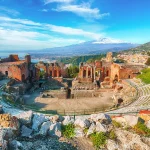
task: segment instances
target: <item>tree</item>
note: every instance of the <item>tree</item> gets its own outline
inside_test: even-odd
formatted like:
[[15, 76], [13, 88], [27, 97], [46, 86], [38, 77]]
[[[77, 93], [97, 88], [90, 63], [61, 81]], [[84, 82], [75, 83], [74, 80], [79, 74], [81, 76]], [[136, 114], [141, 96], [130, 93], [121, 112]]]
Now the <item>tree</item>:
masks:
[[150, 59], [149, 57], [145, 64], [149, 66], [150, 66]]

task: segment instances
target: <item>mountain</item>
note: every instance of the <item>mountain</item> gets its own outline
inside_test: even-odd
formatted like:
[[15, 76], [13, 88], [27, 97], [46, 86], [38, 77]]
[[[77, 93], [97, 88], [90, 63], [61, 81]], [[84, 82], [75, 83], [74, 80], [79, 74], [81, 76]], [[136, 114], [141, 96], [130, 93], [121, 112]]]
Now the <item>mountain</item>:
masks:
[[107, 38], [102, 38], [96, 41], [91, 41], [78, 44], [62, 47], [49, 48], [38, 51], [40, 52], [49, 53], [54, 55], [65, 56], [72, 56], [83, 55], [96, 54], [105, 53], [109, 51], [116, 52], [123, 50], [129, 49], [132, 48], [139, 46], [139, 44], [129, 43], [124, 42]]
[[143, 44], [134, 48], [131, 48], [127, 50], [127, 52], [131, 52], [129, 51], [133, 52], [146, 51], [150, 51], [150, 42]]

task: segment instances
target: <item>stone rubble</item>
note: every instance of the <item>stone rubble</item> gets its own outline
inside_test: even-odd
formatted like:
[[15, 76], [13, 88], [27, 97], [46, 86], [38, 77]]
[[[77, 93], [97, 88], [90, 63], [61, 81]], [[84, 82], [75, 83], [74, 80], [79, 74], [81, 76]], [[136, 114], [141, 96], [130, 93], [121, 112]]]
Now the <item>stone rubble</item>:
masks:
[[[98, 114], [94, 114], [87, 116], [79, 116], [75, 118], [71, 116], [67, 116], [63, 117], [58, 115], [47, 116], [43, 114], [38, 113], [34, 113], [31, 111], [27, 111], [25, 112], [21, 112], [17, 115], [13, 116], [9, 114], [0, 114], [0, 147], [5, 150], [14, 150], [12, 149], [19, 150], [19, 149], [24, 150], [77, 150], [77, 145], [75, 146], [65, 140], [58, 140], [64, 138], [62, 134], [62, 125], [67, 125], [71, 123], [75, 125], [75, 138], [85, 138], [89, 137], [92, 133], [99, 132], [103, 132], [107, 133], [113, 130], [117, 136], [117, 140], [108, 139], [105, 148], [107, 150], [150, 150], [150, 142], [149, 138], [144, 137], [140, 137], [140, 136], [136, 134], [122, 129], [118, 129], [114, 128], [112, 124], [112, 119], [122, 124], [123, 128], [128, 127], [134, 127], [137, 123], [140, 118], [139, 116], [127, 115], [115, 117], [111, 117], [107, 114], [100, 113]], [[146, 121], [145, 123], [149, 129], [150, 122]]]

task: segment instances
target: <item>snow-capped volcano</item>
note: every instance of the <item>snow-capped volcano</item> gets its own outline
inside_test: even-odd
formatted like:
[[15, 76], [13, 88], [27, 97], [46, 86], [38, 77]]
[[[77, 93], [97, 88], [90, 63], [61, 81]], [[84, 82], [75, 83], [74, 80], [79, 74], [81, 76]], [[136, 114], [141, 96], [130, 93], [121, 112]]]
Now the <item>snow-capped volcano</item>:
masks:
[[93, 42], [93, 44], [108, 44], [121, 43], [128, 43], [126, 42], [121, 40], [109, 38], [101, 38]]

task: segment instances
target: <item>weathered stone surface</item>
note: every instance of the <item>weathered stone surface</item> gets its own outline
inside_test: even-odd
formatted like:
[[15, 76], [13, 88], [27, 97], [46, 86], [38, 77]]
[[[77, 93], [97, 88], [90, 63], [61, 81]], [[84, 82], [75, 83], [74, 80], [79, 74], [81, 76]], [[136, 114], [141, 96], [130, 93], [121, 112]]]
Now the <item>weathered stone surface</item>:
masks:
[[126, 121], [129, 126], [133, 127], [138, 123], [139, 117], [130, 115], [124, 115], [126, 116], [122, 116], [124, 117]]
[[16, 117], [19, 119], [22, 124], [26, 125], [31, 124], [33, 112], [31, 110], [29, 111], [23, 112], [17, 115]]
[[150, 130], [150, 119], [146, 124], [146, 125]]
[[117, 143], [115, 141], [108, 139], [107, 142], [107, 146], [106, 144], [107, 150], [118, 150], [118, 146], [119, 147]]
[[15, 140], [14, 140], [10, 142], [9, 146], [9, 150], [18, 150], [23, 148], [23, 146], [19, 141]]
[[85, 134], [84, 133], [82, 128], [78, 127], [76, 127], [75, 130], [75, 137], [84, 137]]
[[65, 116], [63, 122], [62, 123], [63, 125], [67, 125], [73, 123], [74, 123], [74, 122], [73, 118], [69, 116]]
[[116, 117], [112, 119], [119, 123], [124, 127], [128, 126], [127, 125], [127, 120], [126, 122], [125, 118], [121, 117]]
[[42, 135], [46, 136], [51, 124], [53, 124], [49, 121], [46, 121], [48, 122], [44, 122], [41, 126], [41, 130], [40, 128], [39, 134]]
[[119, 143], [119, 149], [126, 150], [149, 150], [149, 146], [143, 142], [140, 136], [131, 132], [125, 130], [117, 129], [115, 132], [117, 136], [117, 138], [120, 142]]
[[29, 128], [24, 125], [21, 127], [21, 136], [26, 137], [30, 137], [32, 133], [33, 130]]
[[38, 131], [39, 130], [39, 126], [44, 122], [48, 120], [44, 115], [40, 114], [34, 114], [33, 119], [32, 129], [35, 131]]
[[111, 119], [109, 115], [101, 113], [99, 114], [92, 114], [90, 117], [90, 119], [96, 122], [99, 121], [103, 123], [107, 124], [111, 123]]
[[79, 118], [75, 120], [74, 125], [77, 126], [81, 127], [82, 128], [89, 128], [91, 123], [90, 122], [90, 121], [86, 119], [81, 119]]
[[95, 132], [96, 128], [96, 127], [95, 123], [92, 123], [88, 130], [87, 135], [88, 136]]
[[100, 123], [101, 122], [96, 122], [96, 132], [107, 132], [107, 129], [105, 125]]
[[61, 125], [58, 121], [57, 123], [51, 124], [49, 128], [48, 134], [52, 137], [61, 137]]

